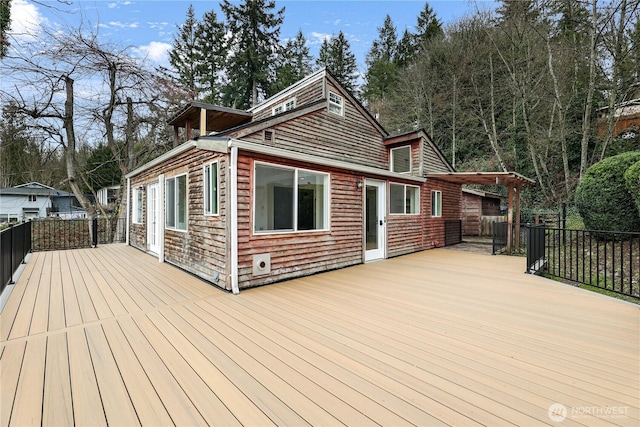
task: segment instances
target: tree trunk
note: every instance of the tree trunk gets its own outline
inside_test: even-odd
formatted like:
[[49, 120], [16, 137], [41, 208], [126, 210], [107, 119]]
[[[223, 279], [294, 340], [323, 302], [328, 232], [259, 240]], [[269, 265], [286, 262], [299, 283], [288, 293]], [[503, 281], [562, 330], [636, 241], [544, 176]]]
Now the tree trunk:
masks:
[[580, 164], [580, 173], [579, 177], [581, 182], [588, 165], [588, 148], [591, 131], [591, 118], [593, 98], [595, 90], [596, 70], [596, 64], [597, 18], [597, 0], [592, 0], [592, 16], [589, 52], [589, 75], [586, 99], [582, 125], [582, 132]]

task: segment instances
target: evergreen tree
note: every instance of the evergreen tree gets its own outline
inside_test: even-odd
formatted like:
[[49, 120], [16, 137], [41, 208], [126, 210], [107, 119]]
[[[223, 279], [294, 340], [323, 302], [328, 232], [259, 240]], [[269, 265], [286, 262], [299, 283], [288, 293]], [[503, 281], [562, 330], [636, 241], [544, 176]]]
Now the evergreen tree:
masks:
[[275, 69], [275, 79], [272, 86], [270, 96], [288, 87], [311, 73], [312, 69], [312, 57], [309, 52], [306, 39], [300, 29], [295, 38], [287, 41], [286, 45], [280, 49], [277, 62]]
[[196, 66], [196, 75], [198, 82], [204, 92], [201, 97], [205, 102], [217, 104], [221, 102], [221, 87], [222, 89], [221, 77], [226, 59], [225, 31], [223, 23], [219, 22], [215, 11], [209, 11], [204, 14], [202, 21], [197, 25], [196, 32], [196, 39], [200, 47], [198, 62]]
[[233, 5], [229, 0], [224, 0], [221, 7], [227, 19], [228, 29], [231, 34], [231, 57], [228, 62], [229, 66], [226, 71], [229, 81], [224, 94], [224, 99], [227, 104], [237, 108], [247, 108], [257, 104], [260, 96], [264, 96], [269, 93], [272, 80], [269, 71], [274, 60], [274, 53], [278, 51], [280, 27], [283, 21], [284, 7], [276, 12], [274, 0], [245, 0], [237, 6]]
[[320, 49], [317, 65], [321, 67], [326, 67], [337, 79], [341, 83], [350, 91], [355, 94], [358, 73], [355, 56], [351, 50], [350, 45], [343, 32], [341, 30], [337, 37], [333, 37], [330, 42], [326, 38]]
[[403, 68], [413, 61], [415, 54], [415, 49], [413, 43], [413, 36], [408, 29], [405, 29], [402, 36], [399, 41], [397, 47], [395, 60], [396, 64], [399, 68]]
[[8, 47], [9, 47], [9, 42], [7, 38], [7, 33], [10, 27], [11, 20], [10, 15], [11, 4], [10, 0], [0, 0], [0, 59], [6, 56]]
[[198, 22], [195, 16], [193, 6], [190, 5], [187, 12], [186, 19], [183, 25], [178, 26], [178, 32], [173, 41], [173, 48], [169, 53], [169, 61], [175, 73], [176, 80], [187, 90], [195, 97], [199, 89], [199, 80], [198, 73], [201, 60], [201, 52], [202, 46], [199, 45], [199, 40], [197, 32], [198, 26]]
[[363, 97], [370, 103], [377, 101], [384, 101], [388, 93], [394, 85], [397, 77], [397, 65], [395, 61], [397, 53], [398, 45], [396, 29], [389, 15], [387, 15], [383, 26], [378, 28], [378, 38], [373, 41], [371, 49], [367, 55], [366, 62], [368, 68], [365, 77], [365, 85], [363, 89]]
[[437, 37], [441, 37], [443, 35], [442, 24], [435, 14], [434, 10], [430, 7], [428, 3], [425, 3], [425, 6], [419, 15], [417, 19], [416, 33], [414, 37], [414, 45], [417, 51], [421, 51], [421, 46]]

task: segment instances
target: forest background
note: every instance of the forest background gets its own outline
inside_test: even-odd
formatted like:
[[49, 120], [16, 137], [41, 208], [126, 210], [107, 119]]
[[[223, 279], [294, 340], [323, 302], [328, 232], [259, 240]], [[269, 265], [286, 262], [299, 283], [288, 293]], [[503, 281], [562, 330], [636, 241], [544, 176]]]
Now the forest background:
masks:
[[[392, 134], [424, 128], [457, 171], [515, 171], [536, 180], [537, 186], [524, 193], [526, 207], [546, 208], [573, 201], [575, 190], [589, 165], [618, 153], [640, 149], [640, 131], [614, 135], [616, 116], [601, 114], [624, 102], [640, 97], [640, 0], [503, 0], [497, 10], [476, 12], [444, 27], [428, 3], [416, 18], [415, 28], [398, 32], [391, 12], [384, 20], [360, 70], [343, 31], [324, 41], [316, 58], [312, 56], [302, 31], [293, 39], [281, 40], [280, 29], [287, 13], [272, 0], [221, 1], [221, 17], [211, 10], [198, 17], [190, 6], [174, 37], [169, 67], [152, 67], [126, 47], [101, 42], [92, 27], [40, 28], [37, 37], [13, 39], [8, 32], [12, 1], [0, 0], [0, 64], [2, 76], [12, 82], [2, 86], [0, 132], [0, 188], [35, 181], [74, 192], [91, 217], [106, 210], [91, 203], [91, 195], [104, 186], [123, 184], [125, 173], [174, 147], [172, 132], [165, 122], [188, 101], [195, 100], [241, 109], [249, 108], [319, 68], [327, 67]], [[56, 6], [63, 9], [67, 3], [60, 0]]]

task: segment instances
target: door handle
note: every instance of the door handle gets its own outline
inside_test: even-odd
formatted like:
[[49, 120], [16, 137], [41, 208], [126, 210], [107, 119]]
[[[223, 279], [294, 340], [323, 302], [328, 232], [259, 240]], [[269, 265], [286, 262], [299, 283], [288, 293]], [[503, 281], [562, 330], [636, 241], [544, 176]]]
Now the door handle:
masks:
[[379, 223], [380, 226], [383, 226], [383, 220], [380, 220]]

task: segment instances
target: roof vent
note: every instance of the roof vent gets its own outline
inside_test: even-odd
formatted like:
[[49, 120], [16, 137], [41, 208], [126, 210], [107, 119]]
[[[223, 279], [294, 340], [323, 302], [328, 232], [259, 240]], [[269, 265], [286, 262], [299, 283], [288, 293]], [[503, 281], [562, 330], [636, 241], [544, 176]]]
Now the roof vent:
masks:
[[274, 135], [274, 131], [272, 130], [265, 130], [264, 133], [264, 142], [266, 143], [273, 144], [275, 141]]

